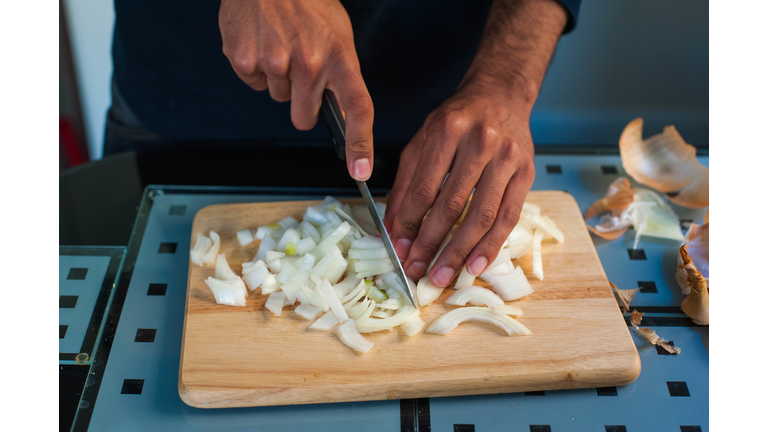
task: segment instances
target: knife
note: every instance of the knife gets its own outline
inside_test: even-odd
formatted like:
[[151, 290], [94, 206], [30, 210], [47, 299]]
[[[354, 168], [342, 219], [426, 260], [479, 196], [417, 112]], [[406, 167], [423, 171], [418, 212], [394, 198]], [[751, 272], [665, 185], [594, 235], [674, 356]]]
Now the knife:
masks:
[[[358, 187], [364, 199], [367, 208], [372, 218], [392, 263], [401, 285], [405, 288], [404, 290], [414, 307], [417, 307], [414, 295], [413, 288], [409, 283], [401, 263], [395, 251], [392, 243], [377, 209], [366, 182], [362, 181], [356, 181]], [[346, 123], [336, 100], [335, 96], [331, 90], [325, 89], [323, 94], [322, 107], [322, 116], [331, 133], [337, 155], [341, 160], [346, 160], [345, 141], [346, 127]]]

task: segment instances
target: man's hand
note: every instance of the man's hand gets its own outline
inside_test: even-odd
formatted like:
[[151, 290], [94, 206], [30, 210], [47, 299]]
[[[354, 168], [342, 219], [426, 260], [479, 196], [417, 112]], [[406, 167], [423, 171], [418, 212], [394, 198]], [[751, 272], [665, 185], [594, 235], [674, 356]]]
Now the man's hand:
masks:
[[404, 268], [409, 277], [416, 280], [422, 277], [446, 236], [462, 213], [474, 188], [474, 195], [465, 219], [430, 271], [429, 278], [436, 286], [445, 287], [457, 276], [464, 264], [473, 275], [479, 275], [494, 260], [506, 238], [517, 223], [524, 200], [534, 180], [533, 147], [529, 126], [529, 117], [550, 58], [567, 19], [564, 9], [552, 0], [496, 0], [492, 6], [485, 32], [476, 56], [456, 94], [431, 113], [421, 128], [402, 152], [396, 180], [389, 197], [385, 222], [400, 258], [405, 259]]
[[259, 91], [268, 90], [274, 100], [282, 102], [291, 101], [291, 120], [298, 130], [309, 130], [316, 125], [324, 89], [328, 88], [334, 92], [346, 117], [346, 148], [348, 171], [355, 180], [367, 180], [372, 172], [373, 152], [372, 128], [374, 115], [372, 102], [362, 77], [353, 39], [352, 27], [347, 13], [338, 0], [222, 0], [219, 15], [219, 24], [223, 42], [223, 50], [237, 75], [252, 88]]

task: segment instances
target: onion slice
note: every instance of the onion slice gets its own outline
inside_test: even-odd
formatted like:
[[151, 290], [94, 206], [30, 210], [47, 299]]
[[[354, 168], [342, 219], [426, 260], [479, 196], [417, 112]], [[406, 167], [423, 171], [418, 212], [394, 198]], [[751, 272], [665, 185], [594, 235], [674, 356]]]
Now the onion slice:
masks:
[[377, 319], [371, 318], [362, 323], [356, 325], [360, 333], [368, 333], [388, 330], [400, 325], [409, 319], [414, 314], [418, 315], [419, 312], [412, 305], [406, 305], [397, 311], [392, 317], [383, 319]]
[[325, 313], [322, 317], [316, 320], [313, 324], [309, 326], [309, 329], [325, 331], [329, 330], [338, 324], [338, 320], [333, 313], [329, 311]]
[[229, 265], [226, 259], [225, 254], [222, 253], [217, 256], [215, 267], [215, 278], [221, 280], [233, 280], [241, 278], [236, 274], [234, 272]]
[[490, 283], [493, 287], [493, 290], [505, 301], [512, 301], [526, 296], [534, 292], [521, 267], [518, 267], [507, 275], [496, 275], [491, 278]]
[[474, 284], [476, 277], [469, 273], [466, 266], [463, 266], [461, 272], [454, 285], [454, 289], [458, 289], [464, 287], [471, 286]]
[[302, 304], [295, 308], [295, 313], [303, 318], [308, 320], [312, 320], [318, 317], [323, 311], [321, 308], [314, 306]]
[[420, 309], [429, 305], [436, 300], [440, 296], [443, 291], [443, 288], [438, 287], [431, 283], [428, 276], [426, 276], [419, 280], [417, 285], [416, 294], [419, 305]]
[[468, 303], [474, 305], [484, 305], [491, 308], [495, 305], [505, 304], [502, 298], [489, 289], [479, 286], [467, 286], [459, 289], [446, 299], [444, 303], [459, 306], [464, 306]]
[[544, 276], [543, 271], [543, 267], [541, 249], [541, 243], [545, 235], [544, 230], [539, 226], [534, 232], [533, 241], [532, 264], [534, 274], [539, 280], [543, 280]]
[[203, 263], [210, 264], [214, 263], [219, 253], [220, 247], [220, 238], [218, 234], [214, 231], [210, 231], [209, 234], [210, 238], [213, 242], [211, 248], [203, 255], [201, 259]]
[[368, 352], [373, 346], [374, 344], [363, 337], [358, 331], [355, 325], [355, 320], [347, 319], [338, 327], [337, 334], [342, 343], [343, 343], [354, 350], [364, 354]]
[[210, 277], [204, 281], [211, 290], [217, 303], [220, 304], [234, 306], [246, 306], [246, 290], [245, 285], [239, 277], [235, 280], [221, 280]]
[[499, 314], [490, 309], [482, 307], [463, 307], [451, 311], [439, 317], [431, 323], [425, 332], [446, 335], [460, 324], [466, 321], [475, 321], [489, 323], [503, 330], [509, 335], [531, 335], [532, 333], [529, 329], [509, 316], [503, 314]]
[[190, 251], [190, 259], [196, 264], [200, 266], [204, 264], [202, 259], [210, 249], [213, 244], [212, 240], [202, 234], [198, 233], [196, 237], [195, 247]]
[[243, 229], [245, 230], [238, 231], [237, 234], [237, 238], [240, 245], [244, 247], [253, 242], [254, 238], [250, 229]]
[[277, 316], [281, 316], [282, 309], [284, 305], [286, 298], [285, 294], [281, 291], [276, 291], [278, 292], [273, 292], [265, 303], [265, 307]]
[[399, 326], [404, 332], [407, 336], [412, 337], [421, 332], [424, 328], [426, 324], [420, 317], [419, 315], [415, 314], [408, 319]]

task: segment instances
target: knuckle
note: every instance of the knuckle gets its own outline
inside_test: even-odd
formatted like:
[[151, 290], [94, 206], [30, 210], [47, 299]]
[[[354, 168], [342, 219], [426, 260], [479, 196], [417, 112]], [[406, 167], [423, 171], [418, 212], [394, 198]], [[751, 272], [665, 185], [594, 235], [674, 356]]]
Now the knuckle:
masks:
[[401, 219], [395, 222], [399, 228], [400, 234], [404, 234], [398, 237], [402, 237], [412, 239], [416, 237], [420, 228], [420, 224], [417, 222], [409, 220], [403, 220]]
[[367, 93], [356, 93], [356, 94], [349, 96], [346, 101], [346, 110], [349, 115], [359, 118], [368, 119], [372, 119], [374, 115], [374, 111], [373, 104], [370, 97]]
[[241, 51], [235, 51], [228, 56], [230, 59], [234, 70], [238, 73], [247, 76], [252, 76], [256, 74], [258, 70], [258, 59], [257, 57]]
[[455, 111], [448, 111], [441, 116], [439, 120], [433, 123], [437, 128], [436, 132], [442, 137], [444, 138], [458, 135], [465, 129], [466, 123], [464, 116], [460, 113]]
[[290, 57], [287, 51], [281, 48], [272, 49], [265, 53], [263, 57], [264, 70], [268, 75], [281, 77], [287, 75], [290, 64]]
[[479, 125], [477, 132], [476, 150], [478, 155], [482, 157], [489, 156], [496, 149], [499, 138], [499, 131], [491, 125]]
[[458, 196], [452, 196], [445, 200], [441, 207], [441, 210], [439, 216], [445, 220], [453, 222], [459, 219], [464, 210], [465, 206], [465, 202]]
[[489, 262], [492, 261], [489, 256], [496, 256], [501, 249], [506, 238], [507, 237], [500, 234], [489, 236], [484, 239], [482, 247], [486, 251], [485, 255], [489, 257]]
[[296, 70], [301, 75], [307, 77], [312, 78], [318, 75], [322, 69], [323, 63], [321, 56], [315, 51], [306, 49], [301, 51], [294, 57]]
[[518, 206], [517, 205], [513, 208], [502, 210], [498, 215], [498, 219], [504, 226], [510, 230], [516, 225], [519, 220], [522, 205]]
[[451, 245], [453, 246], [448, 251], [444, 252], [445, 257], [450, 265], [456, 268], [461, 267], [464, 263], [464, 262], [471, 252], [472, 248], [468, 245], [464, 244]]
[[486, 231], [490, 229], [496, 219], [497, 213], [497, 209], [491, 205], [485, 204], [478, 208], [474, 218], [476, 225], [482, 229]]
[[511, 141], [505, 145], [502, 156], [505, 162], [509, 162], [518, 161], [521, 155], [521, 149], [519, 144], [515, 141]]
[[412, 201], [416, 204], [421, 207], [429, 207], [434, 201], [435, 193], [434, 189], [429, 184], [425, 183], [419, 183], [412, 188], [410, 193], [410, 197]]

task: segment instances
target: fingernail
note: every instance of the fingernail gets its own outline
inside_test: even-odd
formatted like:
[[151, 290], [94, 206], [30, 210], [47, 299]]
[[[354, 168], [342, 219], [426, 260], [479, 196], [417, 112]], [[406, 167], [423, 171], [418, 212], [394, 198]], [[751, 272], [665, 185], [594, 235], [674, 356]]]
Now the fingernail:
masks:
[[488, 260], [484, 257], [478, 257], [469, 265], [468, 269], [469, 273], [475, 276], [479, 276], [485, 269], [488, 264]]
[[399, 239], [395, 244], [395, 250], [397, 254], [399, 259], [402, 261], [406, 260], [412, 244], [412, 242], [406, 239]]
[[426, 267], [425, 263], [421, 262], [413, 262], [409, 268], [408, 276], [415, 281], [418, 281], [423, 275], [425, 271]]
[[367, 158], [361, 158], [354, 162], [353, 170], [355, 179], [359, 181], [365, 181], [369, 179], [371, 175], [371, 164]]
[[448, 267], [442, 267], [435, 273], [434, 278], [434, 283], [439, 287], [445, 288], [450, 284], [453, 279], [455, 272], [454, 270]]

